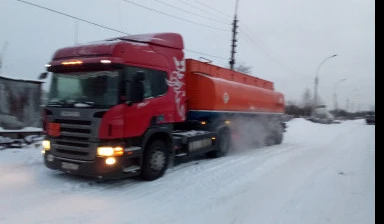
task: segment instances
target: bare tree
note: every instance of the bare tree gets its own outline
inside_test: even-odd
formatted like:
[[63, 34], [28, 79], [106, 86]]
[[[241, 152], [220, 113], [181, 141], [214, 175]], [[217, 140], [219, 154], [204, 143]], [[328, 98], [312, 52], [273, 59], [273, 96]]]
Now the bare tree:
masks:
[[296, 117], [300, 117], [302, 114], [302, 110], [297, 104], [297, 103], [291, 100], [289, 101], [287, 101], [285, 109], [285, 113], [289, 115], [292, 115]]
[[309, 88], [306, 88], [306, 89], [302, 97], [302, 107], [304, 115], [305, 116], [309, 116], [312, 110], [313, 100], [311, 94], [311, 92]]
[[309, 107], [313, 105], [313, 101], [310, 89], [308, 88], [306, 88], [304, 94], [303, 92], [302, 101], [302, 106], [305, 107]]

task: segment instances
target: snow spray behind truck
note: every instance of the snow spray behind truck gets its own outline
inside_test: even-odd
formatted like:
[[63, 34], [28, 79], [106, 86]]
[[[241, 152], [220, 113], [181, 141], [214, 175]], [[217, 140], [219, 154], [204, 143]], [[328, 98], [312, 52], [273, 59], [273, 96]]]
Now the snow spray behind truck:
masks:
[[[283, 137], [284, 128], [282, 117], [285, 107], [283, 94], [275, 91], [272, 82], [192, 59], [184, 59], [182, 35], [175, 33], [155, 33], [120, 37], [98, 42], [59, 49], [55, 53], [47, 69], [51, 73], [51, 84], [48, 103], [44, 109], [43, 127], [46, 132], [46, 139], [43, 143], [45, 165], [49, 168], [75, 174], [106, 179], [139, 176], [145, 180], [153, 180], [162, 176], [173, 159], [203, 155], [218, 157], [226, 155], [232, 145], [232, 136], [236, 136], [237, 132], [232, 122], [239, 117], [260, 122], [265, 129], [265, 140], [269, 144], [281, 144]], [[44, 72], [40, 78], [45, 78], [48, 73]]]

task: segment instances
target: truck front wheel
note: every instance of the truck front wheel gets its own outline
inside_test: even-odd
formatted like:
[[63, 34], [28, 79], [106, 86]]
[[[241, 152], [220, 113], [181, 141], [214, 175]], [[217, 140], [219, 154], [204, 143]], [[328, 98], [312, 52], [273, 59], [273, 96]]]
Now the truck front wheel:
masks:
[[169, 160], [167, 144], [163, 141], [159, 140], [155, 140], [150, 143], [149, 144], [144, 153], [141, 176], [143, 180], [149, 180], [149, 181], [157, 179], [163, 176], [167, 168]]

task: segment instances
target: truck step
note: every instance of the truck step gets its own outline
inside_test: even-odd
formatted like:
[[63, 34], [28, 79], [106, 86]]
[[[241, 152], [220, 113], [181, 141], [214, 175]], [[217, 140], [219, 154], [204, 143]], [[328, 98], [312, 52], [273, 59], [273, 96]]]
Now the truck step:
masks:
[[141, 167], [137, 166], [133, 165], [135, 166], [130, 166], [123, 169], [123, 172], [127, 173], [132, 172], [136, 172], [141, 169], [139, 168]]

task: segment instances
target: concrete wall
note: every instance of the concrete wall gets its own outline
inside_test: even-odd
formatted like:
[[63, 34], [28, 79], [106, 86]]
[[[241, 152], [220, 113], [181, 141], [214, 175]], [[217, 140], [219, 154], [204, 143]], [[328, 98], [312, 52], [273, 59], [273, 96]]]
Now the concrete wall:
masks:
[[[0, 127], [7, 129], [14, 129], [26, 127], [41, 127], [41, 106], [42, 82], [38, 81], [34, 81], [26, 80], [16, 79], [0, 76]], [[22, 127], [18, 127], [21, 125]]]

